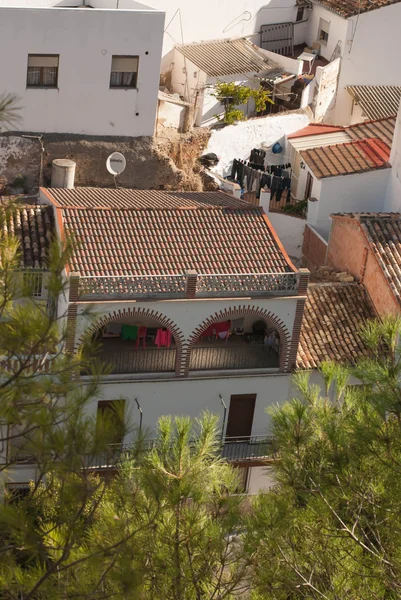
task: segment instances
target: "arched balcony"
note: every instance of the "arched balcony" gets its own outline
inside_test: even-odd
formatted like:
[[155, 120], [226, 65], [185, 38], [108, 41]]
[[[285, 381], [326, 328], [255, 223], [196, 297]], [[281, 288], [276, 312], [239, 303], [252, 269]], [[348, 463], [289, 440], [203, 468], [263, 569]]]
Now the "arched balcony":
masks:
[[177, 353], [177, 342], [171, 330], [165, 326], [158, 320], [142, 316], [123, 316], [108, 322], [97, 329], [93, 334], [93, 338], [97, 343], [96, 358], [108, 367], [108, 374], [113, 375], [119, 375], [153, 373], [174, 373], [176, 369]]
[[221, 370], [225, 371], [265, 369], [279, 369], [282, 364], [287, 351], [288, 336], [287, 331], [278, 319], [274, 319], [257, 309], [241, 313], [242, 312], [225, 311], [215, 315], [203, 323], [194, 335], [189, 350], [189, 371]]

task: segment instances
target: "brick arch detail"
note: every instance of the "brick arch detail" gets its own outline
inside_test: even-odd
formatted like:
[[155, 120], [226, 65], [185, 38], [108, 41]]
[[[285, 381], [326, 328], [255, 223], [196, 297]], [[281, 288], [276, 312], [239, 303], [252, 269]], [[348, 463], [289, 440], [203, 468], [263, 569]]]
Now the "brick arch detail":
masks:
[[114, 321], [129, 317], [133, 318], [138, 317], [151, 319], [159, 323], [161, 327], [167, 328], [173, 334], [176, 347], [176, 355], [175, 372], [176, 376], [181, 376], [182, 372], [182, 365], [183, 347], [185, 338], [181, 330], [173, 320], [158, 311], [139, 307], [125, 308], [113, 311], [97, 319], [84, 333], [79, 340], [78, 346], [82, 345], [87, 338], [95, 333], [100, 328]]
[[186, 374], [188, 373], [189, 369], [191, 349], [201, 335], [208, 327], [214, 323], [226, 320], [232, 320], [235, 318], [248, 315], [254, 316], [267, 322], [270, 327], [274, 328], [278, 331], [280, 338], [280, 349], [279, 366], [280, 370], [285, 372], [290, 370], [289, 363], [289, 356], [291, 344], [291, 336], [286, 326], [281, 319], [268, 310], [250, 305], [244, 305], [218, 311], [206, 319], [194, 330], [189, 339], [186, 354], [184, 358], [185, 362]]

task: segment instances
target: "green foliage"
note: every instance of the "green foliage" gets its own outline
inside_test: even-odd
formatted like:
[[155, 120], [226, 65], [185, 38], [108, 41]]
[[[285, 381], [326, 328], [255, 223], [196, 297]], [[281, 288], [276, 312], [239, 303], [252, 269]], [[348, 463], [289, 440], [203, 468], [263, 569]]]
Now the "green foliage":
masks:
[[255, 102], [255, 108], [257, 113], [265, 110], [267, 103], [272, 103], [271, 94], [261, 87], [256, 90], [246, 86], [232, 82], [228, 83], [220, 82], [216, 85], [212, 96], [216, 97], [224, 106], [224, 116], [217, 118], [227, 124], [233, 124], [238, 121], [245, 120], [246, 116], [242, 110], [237, 107], [248, 103], [252, 97]]
[[[310, 385], [306, 374], [301, 374], [296, 381], [299, 397], [272, 411], [273, 425], [280, 456], [276, 471], [280, 486], [275, 492], [261, 496], [254, 501], [254, 513], [249, 517], [247, 542], [249, 551], [254, 550], [255, 598], [281, 600], [290, 598], [359, 599], [395, 599], [400, 597], [401, 583], [401, 485], [400, 481], [401, 459], [400, 351], [398, 341], [401, 324], [400, 319], [389, 318], [382, 321], [373, 321], [364, 328], [362, 335], [372, 352], [372, 358], [362, 360], [350, 373], [334, 363], [323, 364], [322, 369], [326, 395], [322, 396], [318, 386]], [[357, 376], [364, 385], [348, 386], [349, 375]]]

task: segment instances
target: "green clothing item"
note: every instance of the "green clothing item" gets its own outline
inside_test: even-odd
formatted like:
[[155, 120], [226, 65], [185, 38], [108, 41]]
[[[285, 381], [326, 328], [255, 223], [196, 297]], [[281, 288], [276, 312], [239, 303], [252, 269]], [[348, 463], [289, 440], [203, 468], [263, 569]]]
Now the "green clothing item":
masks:
[[136, 326], [129, 325], [123, 324], [121, 330], [121, 338], [125, 340], [135, 340], [137, 339], [138, 331], [138, 327]]

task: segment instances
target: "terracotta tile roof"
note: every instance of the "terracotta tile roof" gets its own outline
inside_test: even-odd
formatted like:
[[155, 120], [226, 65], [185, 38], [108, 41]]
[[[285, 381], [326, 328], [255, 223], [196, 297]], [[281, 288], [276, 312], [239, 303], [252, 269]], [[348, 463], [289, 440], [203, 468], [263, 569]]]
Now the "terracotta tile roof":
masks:
[[123, 209], [145, 209], [188, 208], [211, 208], [221, 206], [233, 208], [248, 207], [248, 203], [222, 192], [183, 192], [156, 190], [151, 190], [99, 188], [81, 187], [83, 188], [68, 189], [56, 188], [42, 189], [51, 199], [56, 206], [65, 207], [99, 208], [110, 209], [114, 208]]
[[287, 139], [294, 139], [302, 137], [322, 135], [326, 135], [331, 133], [344, 132], [349, 136], [350, 140], [360, 140], [368, 138], [376, 138], [381, 140], [391, 147], [393, 137], [396, 123], [396, 116], [385, 117], [364, 121], [348, 126], [340, 126], [321, 123], [311, 123], [307, 126], [287, 136]]
[[314, 0], [316, 3], [321, 5], [344, 18], [347, 18], [394, 4], [401, 0]]
[[159, 191], [115, 190], [77, 188], [73, 190], [43, 190], [54, 204], [59, 204], [65, 233], [73, 233], [80, 243], [70, 266], [72, 270], [88, 276], [114, 275], [181, 274], [188, 269], [193, 269], [200, 273], [246, 273], [291, 272], [295, 270], [263, 211], [222, 193], [171, 193]]
[[358, 215], [362, 229], [377, 260], [381, 267], [391, 289], [397, 300], [401, 305], [401, 215], [396, 213], [391, 214], [385, 213]]
[[396, 121], [396, 115], [379, 119], [371, 120], [358, 123], [346, 127], [346, 131], [351, 138], [355, 140], [359, 140], [369, 138], [375, 138], [380, 139], [390, 147], [391, 147], [395, 129]]
[[353, 98], [356, 104], [359, 104], [364, 114], [370, 119], [375, 119], [397, 115], [401, 99], [401, 86], [374, 86], [356, 85], [354, 86], [345, 86], [347, 90]]
[[332, 360], [342, 363], [352, 364], [369, 353], [360, 336], [359, 331], [361, 324], [376, 316], [373, 306], [363, 285], [352, 283], [322, 283], [318, 284], [310, 284], [305, 309], [302, 325], [296, 365], [298, 369], [316, 369], [322, 362]]
[[183, 45], [177, 45], [176, 49], [210, 77], [218, 77], [228, 75], [248, 73], [258, 73], [272, 69], [279, 68], [278, 64], [268, 58], [261, 48], [258, 47], [245, 38], [239, 38], [237, 39], [223, 39]]
[[20, 250], [20, 257], [19, 268], [25, 269], [29, 268], [42, 269], [46, 268], [48, 264], [48, 253], [50, 244], [54, 234], [53, 208], [49, 207], [38, 207], [27, 205], [16, 205], [10, 208], [0, 206], [0, 237], [7, 236], [15, 236], [19, 242]]
[[390, 167], [388, 162], [390, 154], [390, 147], [380, 139], [364, 139], [341, 144], [327, 146], [305, 150], [300, 153], [303, 159], [318, 179], [335, 176], [351, 174]]
[[340, 126], [325, 124], [311, 123], [303, 128], [287, 136], [287, 139], [291, 139], [322, 134], [333, 133], [341, 131], [344, 131], [344, 127]]

